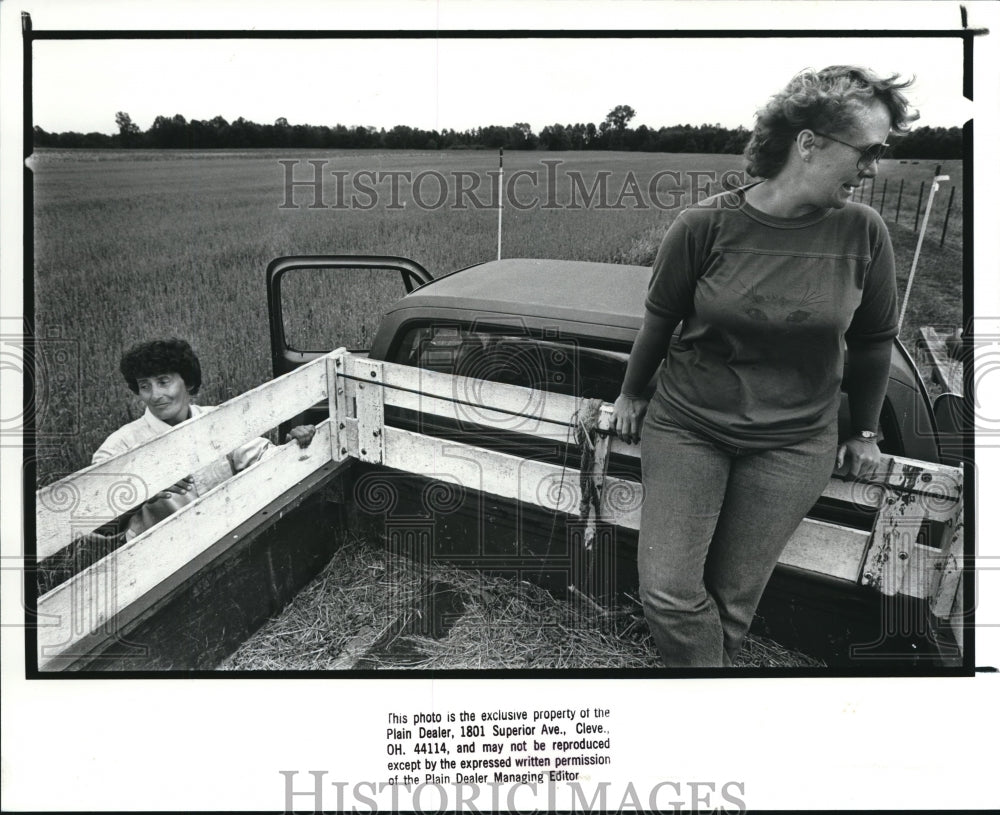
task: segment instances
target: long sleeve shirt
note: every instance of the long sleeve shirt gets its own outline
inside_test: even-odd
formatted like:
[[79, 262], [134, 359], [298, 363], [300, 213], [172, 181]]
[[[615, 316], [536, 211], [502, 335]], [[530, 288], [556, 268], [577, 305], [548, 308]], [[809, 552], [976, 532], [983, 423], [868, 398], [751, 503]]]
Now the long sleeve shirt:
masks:
[[[130, 539], [237, 473], [265, 457], [275, 450], [268, 440], [257, 437], [240, 446], [224, 457], [220, 457], [194, 473], [191, 489], [184, 489], [176, 485], [163, 489], [160, 496], [141, 505], [129, 520], [126, 535]], [[155, 438], [170, 430], [171, 426], [158, 418], [147, 408], [141, 417], [123, 426], [110, 435], [92, 456], [92, 464], [104, 461], [133, 449], [145, 442]], [[191, 405], [192, 418], [212, 411], [216, 407]]]

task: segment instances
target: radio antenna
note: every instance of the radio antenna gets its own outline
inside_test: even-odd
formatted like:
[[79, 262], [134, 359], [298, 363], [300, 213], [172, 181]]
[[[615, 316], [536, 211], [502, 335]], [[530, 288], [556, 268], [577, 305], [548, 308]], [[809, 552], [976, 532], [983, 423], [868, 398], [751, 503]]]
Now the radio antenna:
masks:
[[499, 173], [498, 206], [498, 224], [497, 247], [497, 260], [501, 260], [502, 236], [503, 195], [503, 147], [501, 146], [499, 150]]

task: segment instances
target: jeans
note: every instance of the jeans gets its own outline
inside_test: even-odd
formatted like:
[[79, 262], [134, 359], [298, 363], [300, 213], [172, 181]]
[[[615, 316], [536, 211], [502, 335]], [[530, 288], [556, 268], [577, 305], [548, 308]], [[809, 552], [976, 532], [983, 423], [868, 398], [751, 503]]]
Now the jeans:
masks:
[[730, 667], [738, 654], [768, 580], [787, 541], [823, 491], [834, 469], [837, 444], [837, 423], [805, 441], [772, 450], [736, 448], [679, 426], [665, 414], [662, 403], [654, 397], [643, 425], [641, 443], [642, 476], [645, 492], [639, 536], [638, 567], [644, 612], [664, 664], [670, 667]]

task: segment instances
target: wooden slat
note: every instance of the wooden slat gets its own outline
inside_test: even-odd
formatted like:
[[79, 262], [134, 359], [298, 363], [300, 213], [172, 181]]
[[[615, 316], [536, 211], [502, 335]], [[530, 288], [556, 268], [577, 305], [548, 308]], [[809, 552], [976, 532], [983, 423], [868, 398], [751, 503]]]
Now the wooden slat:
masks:
[[[964, 570], [964, 547], [963, 524], [960, 519], [943, 549], [941, 555], [942, 559], [941, 576], [933, 594], [932, 612], [940, 618], [947, 620], [957, 615], [961, 618], [962, 600], [962, 578]], [[960, 631], [956, 638], [960, 645], [961, 641]]]
[[575, 514], [579, 507], [579, 491], [574, 487], [573, 478], [577, 471], [546, 462], [536, 461], [396, 428], [386, 427], [385, 432], [384, 464], [389, 468], [406, 471], [431, 478], [438, 477], [450, 481], [454, 481], [466, 488], [537, 505], [550, 510]]
[[862, 480], [847, 479], [841, 470], [834, 474], [822, 494], [827, 497], [870, 508], [879, 508], [883, 503], [886, 489], [895, 492], [907, 503], [915, 502], [925, 509], [934, 520], [948, 520], [962, 503], [963, 474], [960, 468], [896, 456], [883, 454], [876, 471]]
[[932, 600], [938, 591], [946, 563], [948, 559], [948, 554], [939, 549], [921, 544], [915, 544], [910, 551], [910, 562], [901, 579], [898, 586], [898, 593], [903, 595], [922, 599], [926, 598]]
[[[389, 389], [401, 389], [415, 391], [426, 397], [434, 397], [446, 401], [458, 400], [472, 404], [457, 405], [460, 419], [463, 411], [476, 417], [469, 420], [479, 423], [479, 412], [486, 407], [506, 411], [499, 421], [514, 422], [523, 421], [534, 424], [540, 421], [567, 422], [576, 409], [578, 400], [574, 397], [508, 384], [442, 373], [400, 364], [385, 362], [383, 366], [383, 379], [388, 399]], [[352, 374], [367, 376], [367, 372]]]
[[362, 462], [379, 464], [383, 462], [384, 450], [384, 387], [382, 383], [382, 369], [383, 365], [380, 361], [367, 359], [355, 359], [353, 367], [354, 375], [359, 378], [355, 381], [355, 411], [358, 423], [359, 448], [356, 455]]
[[783, 564], [854, 582], [858, 580], [862, 562], [869, 537], [868, 532], [807, 518], [800, 525], [789, 541], [779, 560]]
[[[963, 505], [959, 486], [958, 500], [939, 501], [924, 494], [915, 496], [905, 491], [888, 492], [885, 501], [878, 511], [862, 570], [862, 583], [890, 596], [900, 593], [911, 596], [928, 597], [933, 596], [942, 577], [940, 565], [942, 553], [936, 549], [932, 558], [927, 548], [917, 542], [921, 531], [931, 519], [943, 525], [944, 540], [950, 542], [956, 534], [960, 535]], [[899, 478], [888, 478], [887, 482], [898, 484]], [[944, 478], [942, 488], [949, 483]], [[908, 468], [905, 464], [901, 469], [905, 472]]]
[[823, 491], [823, 497], [840, 501], [864, 508], [876, 509], [881, 505], [885, 491], [884, 485], [848, 480], [834, 474], [829, 481]]
[[43, 669], [60, 656], [80, 656], [73, 652], [74, 646], [95, 632], [115, 624], [116, 615], [146, 594], [275, 498], [330, 461], [330, 419], [319, 425], [310, 447], [303, 449], [294, 444], [286, 445], [183, 508], [42, 597], [37, 604], [40, 619], [54, 621], [54, 625], [41, 625], [38, 632], [39, 668]]
[[921, 351], [925, 352], [930, 359], [933, 377], [946, 391], [963, 395], [963, 369], [962, 362], [953, 358], [949, 353], [943, 336], [930, 326], [924, 326], [919, 329], [921, 340], [919, 346]]
[[238, 396], [211, 412], [184, 423], [132, 451], [84, 469], [38, 491], [36, 498], [36, 554], [39, 559], [53, 555], [81, 534], [89, 532], [144, 501], [151, 495], [201, 468], [327, 396], [325, 358], [320, 358], [299, 369]]
[[[573, 441], [572, 421], [582, 401], [572, 396], [536, 390], [520, 386], [446, 374], [394, 363], [383, 362], [381, 380], [386, 386], [384, 390], [384, 404], [475, 425], [562, 442]], [[611, 454], [639, 457], [639, 446], [626, 444], [614, 437], [609, 444]], [[611, 404], [604, 404], [597, 427], [600, 433], [607, 433], [610, 427]], [[353, 355], [346, 375], [368, 380], [368, 369], [361, 367]]]
[[960, 515], [963, 502], [963, 474], [961, 468], [895, 456], [883, 455], [877, 472], [869, 478], [870, 482], [883, 484], [890, 489], [897, 492], [901, 501], [910, 506], [916, 505], [931, 520], [947, 522]]
[[[580, 502], [579, 471], [547, 462], [537, 461], [387, 426], [385, 430], [384, 466], [432, 478], [438, 477], [466, 488], [536, 505], [554, 511], [577, 515]], [[604, 485], [605, 505], [601, 520], [637, 530], [642, 497], [642, 484], [624, 479], [608, 477]], [[347, 419], [348, 449], [357, 444], [357, 419]]]
[[337, 421], [331, 425], [331, 456], [333, 461], [342, 461], [347, 457], [346, 440], [342, 438], [345, 426], [343, 422], [348, 414], [347, 408], [348, 398], [345, 394], [346, 386], [345, 379], [337, 377], [338, 372], [342, 371], [346, 363], [347, 352], [344, 348], [340, 348], [326, 356], [326, 374], [328, 386], [327, 406], [329, 417], [336, 417]]
[[[554, 511], [576, 515], [579, 511], [579, 470], [527, 459], [395, 428], [385, 428], [385, 466], [432, 478], [436, 476], [469, 489], [536, 505]], [[869, 537], [869, 533], [807, 518], [792, 537], [779, 562], [846, 580], [856, 581]], [[638, 482], [609, 477], [604, 482], [602, 521], [636, 531], [639, 527], [643, 490]], [[347, 424], [349, 443], [356, 444], [357, 420], [348, 419]]]
[[[384, 403], [457, 421], [564, 442], [572, 439], [572, 422], [581, 400], [570, 396], [539, 391], [514, 385], [456, 376], [393, 363], [381, 363]], [[961, 471], [957, 468], [884, 454], [879, 470], [864, 483], [833, 477], [824, 495], [872, 508], [881, 504], [880, 485], [908, 490], [911, 494], [924, 495], [938, 508], [932, 511], [948, 516], [951, 511], [950, 503], [958, 503], [961, 498]], [[609, 453], [633, 457], [639, 457], [639, 444], [626, 444], [612, 437]], [[600, 434], [610, 433], [612, 405], [606, 403], [602, 406], [597, 427]], [[354, 355], [348, 355], [347, 375], [370, 380], [368, 369], [354, 369]]]

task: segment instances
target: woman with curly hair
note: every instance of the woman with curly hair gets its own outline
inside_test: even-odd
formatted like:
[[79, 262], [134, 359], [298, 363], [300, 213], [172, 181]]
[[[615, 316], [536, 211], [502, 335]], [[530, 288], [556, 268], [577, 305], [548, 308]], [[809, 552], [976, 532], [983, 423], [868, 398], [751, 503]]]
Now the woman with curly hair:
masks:
[[[194, 404], [191, 400], [199, 391], [202, 380], [200, 363], [190, 344], [181, 339], [170, 338], [138, 343], [121, 357], [120, 370], [130, 390], [140, 397], [146, 408], [144, 415], [113, 432], [93, 455], [92, 462], [97, 463], [126, 452], [160, 435], [181, 422], [216, 409]], [[130, 539], [236, 473], [267, 456], [274, 448], [266, 438], [256, 438], [159, 493], [139, 507], [129, 518], [125, 536]], [[306, 448], [316, 431], [311, 424], [291, 428], [287, 438]]]
[[[888, 230], [874, 209], [849, 201], [854, 189], [877, 174], [889, 134], [905, 132], [916, 117], [901, 91], [911, 85], [852, 65], [802, 71], [760, 111], [745, 155], [753, 184], [714, 196], [680, 213], [666, 233], [653, 266], [643, 325], [634, 344], [612, 422], [620, 438], [640, 442], [645, 501], [642, 509], [638, 561], [644, 611], [664, 664], [673, 667], [729, 667], [737, 656], [765, 586], [786, 543], [822, 491], [836, 466], [857, 477], [870, 473], [878, 463], [877, 424], [886, 388], [897, 315], [894, 261]], [[847, 394], [854, 434], [839, 441], [837, 417], [842, 383]], [[642, 394], [659, 365], [656, 388], [650, 401]], [[845, 344], [850, 356], [850, 377], [843, 383]]]

